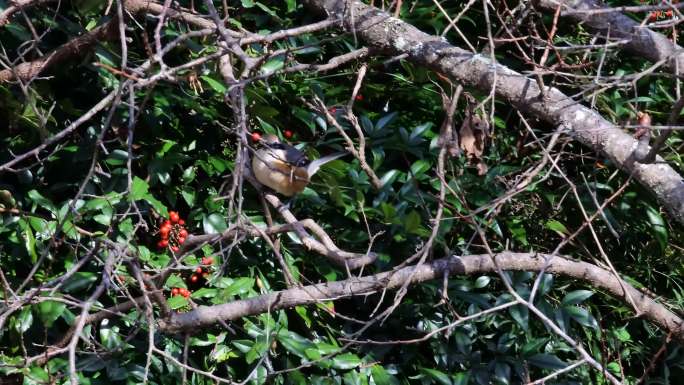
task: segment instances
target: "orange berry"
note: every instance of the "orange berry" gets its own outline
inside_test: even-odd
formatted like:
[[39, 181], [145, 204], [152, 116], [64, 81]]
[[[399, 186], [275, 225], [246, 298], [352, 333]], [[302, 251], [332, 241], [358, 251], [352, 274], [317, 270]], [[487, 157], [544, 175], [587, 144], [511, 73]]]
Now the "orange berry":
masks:
[[183, 229], [182, 228], [179, 232], [179, 237], [187, 238], [188, 234], [187, 230]]
[[175, 253], [179, 251], [180, 250], [178, 246], [171, 246], [171, 250]]
[[166, 248], [168, 245], [168, 241], [167, 239], [163, 239], [159, 241], [157, 245], [160, 248]]
[[257, 132], [253, 132], [251, 135], [251, 137], [252, 141], [257, 142], [261, 140], [261, 134]]
[[178, 243], [181, 244], [183, 244], [186, 240], [186, 238], [184, 237], [179, 237], [178, 239]]
[[673, 11], [670, 9], [665, 12], [666, 17], [671, 18], [673, 15]]
[[178, 224], [182, 226], [185, 225], [185, 221], [183, 219], [179, 219]]
[[290, 138], [293, 136], [293, 132], [289, 130], [285, 130], [284, 132], [284, 136], [289, 139]]
[[192, 283], [196, 283], [199, 279], [199, 276], [197, 274], [193, 274], [190, 278], [190, 280]]
[[195, 273], [201, 274], [203, 271], [202, 267], [197, 267], [195, 271], [197, 272]]
[[178, 213], [174, 211], [170, 211], [169, 214], [169, 218], [171, 222], [172, 223], [176, 223], [178, 222], [180, 218]]
[[172, 288], [171, 292], [172, 296], [177, 296], [179, 293], [179, 289], [177, 288]]
[[171, 230], [171, 227], [169, 226], [164, 226], [160, 228], [159, 232], [162, 239], [167, 238]]

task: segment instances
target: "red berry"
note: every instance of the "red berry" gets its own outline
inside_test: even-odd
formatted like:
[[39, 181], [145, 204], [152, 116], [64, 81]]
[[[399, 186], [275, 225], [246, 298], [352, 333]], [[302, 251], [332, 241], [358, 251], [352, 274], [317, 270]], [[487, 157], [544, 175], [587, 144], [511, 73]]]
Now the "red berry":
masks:
[[261, 134], [257, 132], [253, 132], [251, 135], [251, 137], [252, 141], [257, 142], [261, 140]]
[[360, 94], [356, 96], [355, 99], [355, 100], [360, 101], [362, 101], [364, 99], [363, 95]]
[[199, 280], [199, 276], [195, 274], [194, 274], [190, 277], [190, 281], [193, 283], [195, 283]]
[[202, 267], [197, 267], [196, 269], [196, 273], [201, 274], [203, 271]]
[[160, 228], [159, 232], [162, 239], [163, 239], [167, 238], [171, 230], [171, 227], [169, 226], [164, 226]]
[[185, 221], [183, 219], [179, 219], [178, 224], [182, 226], [185, 225]]
[[162, 224], [161, 227], [163, 227], [168, 226], [170, 229], [171, 225], [171, 222], [169, 220], [165, 220]]
[[177, 288], [172, 288], [171, 292], [172, 296], [177, 296], [179, 293], [179, 289]]
[[202, 260], [202, 264], [205, 265], [209, 265], [213, 264], [213, 258], [209, 257], [203, 257]]
[[335, 107], [331, 107], [329, 110], [329, 111], [331, 114], [335, 114], [337, 110], [337, 108]]
[[185, 289], [184, 288], [184, 292], [181, 294], [186, 298], [190, 297], [191, 293], [189, 290]]
[[187, 238], [188, 234], [187, 230], [183, 229], [182, 228], [179, 232], [179, 237]]
[[178, 239], [178, 243], [181, 244], [183, 244], [186, 240], [186, 238], [184, 237], [179, 237]]
[[180, 250], [178, 246], [171, 246], [171, 250], [175, 253], [179, 251]]
[[166, 248], [168, 245], [168, 240], [166, 239], [161, 239], [157, 244], [158, 247], [161, 248]]
[[293, 132], [289, 130], [285, 130], [284, 132], [284, 136], [289, 139], [290, 138], [293, 136]]
[[673, 14], [673, 11], [670, 9], [665, 12], [666, 17], [671, 18]]
[[169, 214], [169, 218], [172, 223], [176, 223], [178, 222], [180, 218], [178, 213], [174, 211], [170, 211]]

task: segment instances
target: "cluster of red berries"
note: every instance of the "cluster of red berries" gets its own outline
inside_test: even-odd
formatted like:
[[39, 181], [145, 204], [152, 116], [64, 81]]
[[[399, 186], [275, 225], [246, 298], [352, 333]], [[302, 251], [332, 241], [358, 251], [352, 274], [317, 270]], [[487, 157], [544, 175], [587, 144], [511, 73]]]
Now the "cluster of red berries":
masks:
[[205, 278], [209, 275], [209, 271], [207, 266], [209, 266], [213, 264], [213, 258], [209, 257], [203, 257], [201, 262], [203, 266], [197, 267], [195, 271], [190, 277], [190, 282], [193, 283], [197, 283], [201, 277]]
[[188, 298], [190, 297], [191, 293], [188, 289], [184, 288], [179, 288], [175, 287], [171, 289], [171, 295], [174, 296], [178, 296], [178, 295]]
[[[254, 132], [250, 135], [253, 142], [259, 142], [262, 138], [261, 134], [258, 132]], [[288, 139], [292, 138], [294, 135], [294, 133], [290, 130], [287, 130], [283, 131], [283, 136]]]
[[[648, 16], [648, 19], [653, 22], [654, 22], [664, 17], [669, 19], [672, 18], [673, 14], [673, 9], [669, 9], [665, 11], [661, 10], [653, 11], [651, 11]], [[672, 4], [676, 4], [680, 1], [678, 0], [672, 0]], [[662, 0], [661, 4], [665, 4], [668, 3], [664, 0]], [[640, 0], [642, 4], [643, 3], [647, 1], [646, 0]]]
[[188, 231], [184, 228], [185, 221], [179, 217], [178, 213], [174, 211], [169, 211], [169, 218], [163, 222], [159, 230], [159, 235], [160, 239], [157, 244], [158, 247], [163, 249], [169, 247], [174, 252], [178, 252], [188, 236]]
[[664, 11], [660, 10], [656, 11], [652, 11], [649, 15], [649, 20], [651, 21], [655, 21], [664, 16], [664, 17], [668, 18], [672, 18], [673, 12], [670, 8], [669, 10]]

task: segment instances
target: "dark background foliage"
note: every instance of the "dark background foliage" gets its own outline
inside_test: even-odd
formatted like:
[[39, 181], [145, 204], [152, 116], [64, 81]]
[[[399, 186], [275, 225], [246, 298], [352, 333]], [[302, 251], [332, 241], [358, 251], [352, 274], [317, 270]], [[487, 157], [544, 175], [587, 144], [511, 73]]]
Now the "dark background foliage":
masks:
[[[223, 231], [238, 218], [229, 216], [227, 194], [236, 169], [235, 158], [239, 134], [215, 60], [136, 91], [137, 112], [130, 165], [132, 189], [128, 191], [128, 94], [114, 110], [101, 112], [56, 145], [0, 175], [3, 209], [0, 219], [0, 268], [11, 293], [3, 283], [4, 313], [14, 298], [40, 286], [56, 289], [35, 292], [33, 300], [10, 314], [0, 335], [0, 373], [22, 372], [25, 384], [68, 382], [67, 356], [56, 356], [43, 365], [23, 365], [23, 359], [38, 356], [65, 334], [96, 286], [103, 281], [109, 282], [93, 309], [106, 308], [141, 293], [125, 259], [117, 259], [113, 276], [102, 276], [105, 261], [119, 245], [136, 257], [145, 272], [151, 275], [174, 263], [174, 254], [156, 247], [159, 218], [177, 210], [192, 235]], [[183, 335], [153, 334], [155, 345], [166, 354], [149, 354], [148, 325], [143, 310], [134, 309], [86, 327], [83, 334], [90, 342], [76, 349], [80, 383], [141, 383], [149, 364], [148, 383], [216, 383], [212, 378], [181, 368], [171, 357], [222, 378], [258, 383], [369, 384], [509, 384], [537, 379], [579, 359], [577, 351], [521, 306], [483, 315], [414, 344], [344, 344], [375, 309], [391, 305], [395, 295], [378, 293], [257, 315]], [[455, 87], [437, 74], [405, 61], [374, 55], [367, 59], [368, 73], [353, 108], [367, 139], [367, 159], [384, 184], [377, 192], [352, 156], [331, 163], [291, 205], [298, 218], [314, 218], [342, 249], [365, 253], [370, 235], [382, 232], [372, 243], [380, 258], [363, 273], [387, 270], [409, 257], [428, 239], [438, 201], [439, 183], [435, 173], [443, 94]], [[463, 156], [449, 160], [445, 174], [451, 190], [431, 258], [487, 252], [476, 232], [476, 222], [494, 251], [508, 250], [550, 252], [585, 222], [581, 207], [591, 215], [630, 178], [607, 159], [563, 136], [554, 150], [559, 169], [547, 166], [525, 190], [516, 195], [495, 214], [482, 209], [510, 190], [522, 173], [539, 163], [553, 127], [533, 121], [533, 137], [510, 105], [497, 99], [491, 124], [493, 134], [482, 159], [489, 167], [483, 176]], [[682, 308], [682, 228], [664, 214], [653, 197], [633, 181], [592, 223], [596, 236], [584, 229], [561, 253], [590, 262], [599, 255], [599, 244], [626, 281], [659, 295], [675, 312]], [[126, 79], [112, 71], [122, 60], [119, 40], [100, 42], [94, 50], [52, 68], [28, 85], [0, 83], [0, 163], [5, 163], [68, 126]], [[583, 342], [587, 350], [613, 374], [634, 385], [667, 339], [662, 331], [634, 315], [630, 307], [581, 282], [545, 275], [535, 305], [567, 334]], [[305, 105], [318, 95], [352, 134], [342, 115], [356, 81], [360, 60], [327, 72], [302, 71], [250, 82], [245, 89], [249, 130], [283, 136], [286, 129], [311, 159], [341, 149], [344, 141], [322, 116]], [[262, 239], [245, 237], [235, 247], [228, 241], [206, 245], [176, 263], [163, 291], [174, 311], [190, 311], [189, 299], [169, 294], [172, 287], [189, 287], [193, 304], [218, 304], [287, 287], [271, 249]], [[418, 338], [433, 330], [511, 299], [497, 275], [450, 277], [446, 302], [442, 300], [442, 280], [414, 286], [391, 316], [355, 337], [362, 340], [391, 341]], [[69, 1], [24, 11], [40, 37], [38, 41], [20, 15], [0, 30], [4, 65], [30, 60], [111, 19], [110, 4], [94, 1]], [[657, 72], [628, 87], [614, 86], [596, 95], [595, 106], [605, 116], [620, 124], [633, 120], [634, 106], [651, 114], [655, 122], [665, 122], [674, 98], [672, 78]], [[263, 34], [319, 20], [297, 1], [256, 1], [228, 2], [231, 12], [230, 26]], [[303, 47], [290, 54], [301, 63], [319, 63], [363, 45], [352, 35], [329, 30], [248, 47], [254, 57], [273, 49]], [[346, 279], [347, 272], [304, 247], [295, 236], [280, 235], [282, 256], [302, 284]], [[154, 44], [155, 17], [139, 17], [127, 23], [129, 69], [149, 59], [147, 44]], [[449, 22], [433, 1], [405, 2], [400, 17], [427, 32], [440, 35]], [[649, 372], [645, 383], [673, 383], [684, 375], [682, 346], [671, 341]], [[179, 65], [217, 50], [214, 36], [190, 39], [164, 57], [168, 66]], [[488, 48], [482, 8], [474, 7], [458, 25], [479, 52]], [[604, 74], [639, 72], [651, 64], [616, 50], [605, 54]], [[241, 214], [258, 224], [266, 223], [258, 192], [245, 182]], [[583, 365], [552, 381], [559, 384], [607, 383], [605, 376]], [[579, 25], [561, 22], [555, 44], [590, 44], [591, 35]], [[521, 35], [550, 29], [554, 15], [532, 10], [524, 19]], [[519, 71], [530, 69], [510, 43], [497, 48], [497, 60]], [[662, 156], [681, 172], [681, 134], [676, 133]], [[517, 293], [529, 293], [536, 273], [507, 273]], [[591, 86], [590, 80], [559, 76], [557, 85], [570, 95]], [[188, 23], [169, 21], [161, 31], [164, 44], [190, 29]], [[188, 279], [204, 257], [213, 257], [209, 275], [194, 283]], [[564, 56], [567, 63], [597, 60], [604, 52], [597, 50]], [[87, 262], [57, 287], [51, 284], [87, 255]], [[285, 57], [276, 57], [263, 64], [262, 74], [281, 69]], [[441, 4], [450, 16], [462, 10], [461, 2]], [[177, 4], [207, 14], [203, 2]], [[461, 39], [452, 28], [445, 38], [459, 46]], [[458, 105], [456, 127], [464, 119], [465, 103]], [[574, 72], [592, 75], [595, 65]], [[479, 101], [488, 95], [469, 90]], [[532, 39], [525, 43], [536, 58]]]

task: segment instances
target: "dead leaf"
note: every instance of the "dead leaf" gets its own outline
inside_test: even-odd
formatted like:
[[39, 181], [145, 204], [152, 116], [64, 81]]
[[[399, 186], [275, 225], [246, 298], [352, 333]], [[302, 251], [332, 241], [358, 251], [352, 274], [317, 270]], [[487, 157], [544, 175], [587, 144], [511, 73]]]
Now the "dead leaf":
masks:
[[483, 175], [487, 172], [488, 168], [481, 158], [484, 152], [486, 141], [489, 136], [489, 126], [488, 122], [469, 110], [459, 132], [460, 148], [463, 150], [471, 164], [475, 164], [479, 175]]

